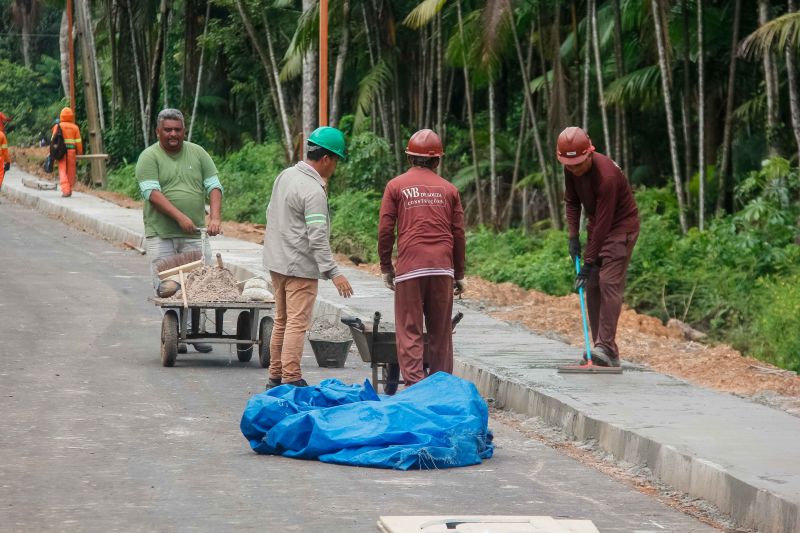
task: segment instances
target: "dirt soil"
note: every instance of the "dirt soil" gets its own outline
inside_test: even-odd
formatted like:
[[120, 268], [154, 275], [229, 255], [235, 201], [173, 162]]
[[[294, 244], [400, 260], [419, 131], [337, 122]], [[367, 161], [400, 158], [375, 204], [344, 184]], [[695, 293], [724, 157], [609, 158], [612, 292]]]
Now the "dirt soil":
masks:
[[[708, 344], [687, 339], [682, 328], [665, 326], [656, 318], [644, 315], [625, 307], [620, 318], [617, 339], [622, 359], [647, 366], [658, 372], [674, 376], [701, 386], [750, 398], [761, 403], [780, 408], [800, 417], [800, 378], [797, 374], [746, 356], [726, 344]], [[510, 283], [493, 283], [477, 277], [467, 276], [467, 289], [461, 302], [485, 312], [498, 319], [521, 324], [535, 333], [560, 340], [577, 347], [583, 347], [583, 336], [579, 302], [577, 294], [560, 297], [550, 296], [534, 290], [528, 291]], [[356, 267], [377, 276], [380, 275], [380, 266], [363, 264]], [[336, 258], [344, 264], [352, 263], [342, 254]]]
[[[689, 339], [683, 329], [675, 326], [667, 327], [657, 319], [625, 308], [620, 319], [617, 339], [622, 359], [647, 366], [658, 372], [674, 376], [701, 386], [746, 397], [800, 416], [800, 378], [796, 373], [784, 370], [742, 354], [727, 344], [704, 343]], [[477, 277], [467, 276], [468, 286], [461, 303], [486, 312], [498, 319], [521, 324], [535, 333], [561, 340], [577, 347], [582, 347], [583, 339], [578, 296], [574, 294], [562, 297], [556, 297], [532, 290], [528, 291], [509, 283], [493, 283]], [[58, 179], [45, 173], [40, 166], [47, 154], [47, 148], [12, 148], [15, 164], [44, 179]], [[256, 243], [263, 243], [264, 225], [223, 221], [223, 232], [226, 236]], [[77, 184], [76, 189], [102, 198], [127, 208], [141, 208], [141, 201], [135, 201], [117, 193], [92, 189], [82, 184]], [[355, 264], [343, 255], [337, 255], [338, 261], [380, 277], [379, 264]]]

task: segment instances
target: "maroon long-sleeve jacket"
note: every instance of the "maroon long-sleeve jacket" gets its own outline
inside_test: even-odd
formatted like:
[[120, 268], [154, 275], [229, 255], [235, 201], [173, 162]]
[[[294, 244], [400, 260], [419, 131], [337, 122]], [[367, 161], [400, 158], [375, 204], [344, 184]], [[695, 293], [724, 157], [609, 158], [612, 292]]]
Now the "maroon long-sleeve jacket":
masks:
[[[395, 272], [395, 282], [423, 276], [448, 275], [457, 280], [463, 279], [465, 266], [465, 240], [463, 210], [457, 188], [431, 170], [421, 167], [413, 167], [407, 172], [391, 180], [386, 186], [381, 204], [378, 241], [378, 249], [382, 273]], [[395, 228], [397, 228], [397, 246], [398, 252], [396, 269], [392, 264], [392, 252], [395, 240]]]
[[569, 236], [573, 237], [579, 234], [581, 210], [585, 209], [588, 220], [588, 240], [584, 255], [584, 261], [588, 263], [596, 263], [607, 236], [639, 231], [638, 209], [633, 196], [631, 187], [627, 179], [615, 162], [602, 154], [594, 152], [592, 156], [592, 167], [585, 175], [576, 176], [564, 168], [566, 216], [568, 224]]

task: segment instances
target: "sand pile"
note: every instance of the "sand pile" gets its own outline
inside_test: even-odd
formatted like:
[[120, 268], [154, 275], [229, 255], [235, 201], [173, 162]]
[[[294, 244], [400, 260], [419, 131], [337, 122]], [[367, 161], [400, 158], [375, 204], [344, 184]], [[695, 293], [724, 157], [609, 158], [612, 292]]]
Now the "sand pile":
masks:
[[[237, 281], [228, 269], [208, 266], [203, 266], [187, 274], [185, 281], [185, 288], [188, 302], [230, 302], [242, 300], [237, 285]], [[180, 293], [174, 297], [180, 298]]]

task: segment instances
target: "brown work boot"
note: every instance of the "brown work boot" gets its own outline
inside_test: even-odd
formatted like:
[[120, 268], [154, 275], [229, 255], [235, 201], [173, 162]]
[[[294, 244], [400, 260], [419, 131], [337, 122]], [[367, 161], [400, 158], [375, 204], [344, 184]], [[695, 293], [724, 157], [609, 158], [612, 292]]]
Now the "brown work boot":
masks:
[[[598, 366], [611, 367], [620, 367], [621, 365], [619, 357], [611, 353], [608, 349], [601, 345], [597, 345], [592, 350], [592, 362]], [[584, 359], [586, 356], [584, 353]]]

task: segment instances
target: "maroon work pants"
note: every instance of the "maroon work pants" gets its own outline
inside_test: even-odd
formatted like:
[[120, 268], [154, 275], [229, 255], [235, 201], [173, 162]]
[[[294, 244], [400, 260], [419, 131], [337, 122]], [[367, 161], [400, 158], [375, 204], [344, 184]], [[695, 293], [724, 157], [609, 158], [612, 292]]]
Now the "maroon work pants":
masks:
[[452, 373], [453, 365], [452, 332], [451, 318], [453, 303], [453, 278], [446, 276], [430, 276], [410, 279], [396, 283], [395, 292], [395, 310], [396, 344], [398, 361], [406, 387], [412, 385], [425, 377], [423, 362], [424, 349], [423, 324], [427, 332], [428, 342], [428, 361], [430, 374], [440, 371]]
[[601, 264], [599, 271], [595, 269], [587, 282], [586, 291], [587, 307], [594, 345], [603, 347], [611, 354], [618, 357], [619, 351], [615, 340], [618, 321], [621, 311], [623, 301], [627, 270], [639, 232], [631, 232], [612, 235], [608, 236], [600, 252]]

